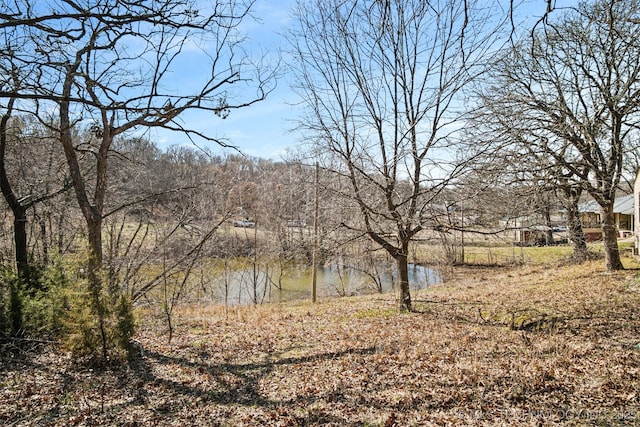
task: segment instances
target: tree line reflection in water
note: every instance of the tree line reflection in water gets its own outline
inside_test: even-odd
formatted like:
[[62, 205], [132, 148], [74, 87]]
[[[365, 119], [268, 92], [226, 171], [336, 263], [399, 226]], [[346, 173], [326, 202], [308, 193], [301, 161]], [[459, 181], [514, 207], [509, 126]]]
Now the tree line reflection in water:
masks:
[[[295, 300], [310, 298], [312, 282], [312, 268], [308, 266], [301, 266], [285, 268], [275, 265], [250, 265], [244, 268], [223, 271], [212, 279], [209, 294], [214, 303], [229, 305], [244, 305]], [[347, 265], [339, 261], [317, 266], [317, 293], [319, 297], [335, 297], [390, 292], [395, 291], [397, 284], [396, 268], [394, 263], [382, 263], [366, 270]], [[442, 281], [439, 272], [427, 266], [416, 264], [409, 264], [409, 278], [411, 290], [421, 289]]]

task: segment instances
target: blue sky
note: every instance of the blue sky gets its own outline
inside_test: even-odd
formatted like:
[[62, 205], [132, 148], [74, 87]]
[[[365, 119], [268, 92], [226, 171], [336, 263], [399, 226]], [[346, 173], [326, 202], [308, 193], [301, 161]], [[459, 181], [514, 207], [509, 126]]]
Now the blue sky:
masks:
[[[246, 155], [277, 160], [285, 154], [288, 148], [297, 144], [299, 138], [290, 131], [294, 126], [296, 110], [291, 104], [297, 101], [290, 89], [289, 82], [284, 74], [277, 82], [277, 87], [266, 99], [247, 108], [232, 111], [228, 118], [223, 120], [208, 113], [191, 113], [181, 119], [189, 122], [189, 126], [212, 136], [225, 139], [228, 143], [237, 147]], [[248, 38], [245, 48], [256, 55], [260, 55], [264, 52], [275, 59], [282, 48], [283, 40], [280, 34], [290, 18], [290, 11], [296, 0], [257, 0], [252, 10], [258, 21], [248, 20], [243, 23], [243, 30]], [[171, 145], [190, 145], [188, 138], [181, 134], [153, 130], [149, 136], [164, 150]], [[195, 141], [200, 145], [208, 148], [217, 153], [228, 152], [209, 142]], [[198, 64], [184, 64], [187, 69]]]
[[[292, 105], [299, 100], [290, 88], [290, 82], [285, 72], [278, 80], [277, 87], [265, 100], [247, 108], [233, 111], [225, 120], [206, 114], [192, 114], [183, 118], [189, 125], [211, 136], [225, 139], [228, 143], [237, 147], [246, 155], [277, 160], [286, 155], [287, 151], [302, 143], [300, 135], [293, 131], [299, 108]], [[255, 53], [264, 52], [275, 57], [280, 49], [287, 49], [280, 34], [288, 24], [295, 0], [256, 0], [252, 13], [259, 21], [245, 20], [243, 29], [248, 37], [246, 48]], [[190, 145], [191, 143], [183, 134], [154, 131], [149, 135], [163, 149], [171, 145]], [[521, 11], [530, 19], [536, 19], [544, 14], [546, 7], [546, 0], [524, 0]], [[210, 142], [195, 141], [199, 144], [210, 149], [215, 153], [229, 152]], [[574, 0], [554, 0], [557, 7], [576, 4]], [[197, 64], [185, 64], [186, 68]], [[505, 9], [510, 4], [505, 0]]]

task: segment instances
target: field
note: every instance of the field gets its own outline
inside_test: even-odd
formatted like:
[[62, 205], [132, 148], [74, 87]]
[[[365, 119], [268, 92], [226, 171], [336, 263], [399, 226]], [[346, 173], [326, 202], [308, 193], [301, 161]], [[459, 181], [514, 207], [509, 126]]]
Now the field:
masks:
[[602, 259], [575, 266], [548, 261], [545, 254], [537, 261], [514, 267], [458, 267], [446, 282], [413, 295], [416, 312], [400, 313], [393, 295], [374, 295], [328, 300], [313, 304], [303, 301], [252, 307], [187, 306], [179, 310], [173, 342], [168, 343], [161, 324], [148, 314], [140, 313], [140, 330], [136, 337], [137, 353], [129, 365], [98, 369], [72, 363], [70, 357], [50, 344], [36, 343], [26, 348], [3, 347], [0, 386], [0, 425], [94, 425], [301, 426], [306, 425], [365, 426], [494, 425], [640, 425], [640, 285], [637, 262], [625, 257], [626, 271], [604, 275]]

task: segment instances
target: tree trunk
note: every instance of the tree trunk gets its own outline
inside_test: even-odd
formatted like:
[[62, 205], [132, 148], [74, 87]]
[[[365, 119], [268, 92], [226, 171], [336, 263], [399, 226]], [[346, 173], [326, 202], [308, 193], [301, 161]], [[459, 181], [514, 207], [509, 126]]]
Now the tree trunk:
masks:
[[19, 335], [22, 330], [22, 301], [20, 293], [20, 280], [28, 287], [30, 282], [28, 258], [26, 224], [27, 223], [26, 210], [22, 205], [15, 194], [8, 178], [5, 161], [6, 159], [6, 149], [8, 137], [7, 133], [9, 120], [13, 103], [12, 99], [8, 107], [8, 111], [0, 120], [0, 189], [14, 216], [14, 235], [16, 266], [18, 276], [18, 280], [12, 280], [9, 285], [10, 296], [9, 307], [9, 314], [11, 325], [11, 331], [12, 335]]
[[93, 204], [88, 194], [87, 183], [82, 174], [73, 138], [69, 97], [73, 86], [74, 71], [79, 67], [80, 60], [69, 67], [63, 86], [63, 92], [66, 96], [60, 104], [59, 112], [60, 124], [60, 142], [63, 148], [76, 198], [87, 225], [89, 251], [88, 268], [89, 290], [93, 307], [93, 312], [97, 317], [99, 333], [101, 340], [103, 361], [107, 361], [108, 351], [108, 339], [106, 331], [106, 319], [108, 307], [103, 299], [103, 282], [100, 270], [102, 265], [102, 214], [103, 202], [106, 189], [106, 162], [108, 150], [108, 143], [112, 142], [111, 135], [106, 131], [101, 143], [96, 164], [96, 180], [93, 200]]
[[553, 232], [551, 218], [551, 212], [550, 208], [547, 203], [545, 207], [544, 212], [544, 217], [546, 229], [545, 234], [545, 242], [546, 246], [554, 245], [554, 241]]
[[27, 222], [26, 209], [19, 205], [14, 208], [12, 207], [14, 218], [14, 232], [15, 252], [17, 271], [19, 277], [22, 278], [27, 286], [31, 285], [30, 271], [28, 257], [27, 235], [26, 226]]
[[578, 204], [580, 198], [581, 192], [579, 189], [568, 188], [564, 189], [565, 201], [565, 207], [567, 214], [567, 221], [568, 237], [573, 246], [573, 251], [572, 258], [574, 262], [581, 263], [585, 261], [588, 256], [586, 240], [585, 238], [579, 211]]
[[408, 260], [407, 256], [405, 251], [405, 253], [396, 255], [395, 259], [396, 259], [398, 274], [398, 281], [400, 293], [400, 307], [401, 311], [411, 311], [412, 306], [410, 293], [408, 271]]
[[44, 265], [48, 265], [49, 261], [49, 241], [47, 225], [46, 218], [44, 215], [40, 220], [40, 229], [42, 245], [42, 253], [43, 259], [42, 261]]
[[573, 246], [573, 250], [572, 259], [577, 263], [583, 263], [588, 257], [586, 240], [583, 229], [577, 206], [567, 206], [567, 219], [568, 237]]
[[6, 149], [8, 141], [8, 123], [11, 116], [11, 112], [13, 101], [12, 99], [7, 107], [8, 111], [0, 120], [0, 189], [14, 217], [14, 236], [16, 264], [18, 276], [28, 285], [30, 279], [29, 274], [28, 252], [26, 227], [27, 221], [26, 208], [17, 197], [9, 180], [6, 168]]
[[102, 354], [103, 361], [108, 360], [108, 338], [106, 332], [107, 302], [103, 301], [103, 280], [101, 276], [102, 258], [102, 219], [100, 215], [94, 215], [86, 218], [88, 229], [89, 250], [88, 271], [90, 292], [95, 313], [97, 314], [99, 332], [101, 340]]
[[96, 270], [100, 268], [102, 264], [102, 217], [97, 213], [86, 219], [87, 226], [88, 230], [89, 256], [93, 258], [94, 266]]
[[624, 269], [620, 256], [617, 240], [617, 230], [615, 222], [615, 217], [613, 209], [614, 202], [612, 199], [610, 202], [600, 206], [602, 220], [601, 224], [602, 228], [603, 241], [605, 253], [606, 267], [606, 271], [615, 271]]

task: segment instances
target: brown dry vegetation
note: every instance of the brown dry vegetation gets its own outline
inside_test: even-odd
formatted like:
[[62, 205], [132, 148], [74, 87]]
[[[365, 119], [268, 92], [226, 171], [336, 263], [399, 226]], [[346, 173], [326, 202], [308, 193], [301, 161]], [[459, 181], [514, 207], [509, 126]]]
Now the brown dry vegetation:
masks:
[[43, 346], [13, 352], [3, 349], [0, 391], [0, 425], [272, 425], [276, 426], [329, 425], [381, 426], [436, 425], [640, 425], [640, 287], [636, 270], [602, 275], [603, 261], [594, 261], [578, 266], [539, 265], [497, 269], [457, 268], [453, 279], [415, 295], [416, 313], [398, 313], [394, 296], [367, 296], [324, 301], [315, 305], [305, 302], [228, 309], [221, 307], [187, 307], [179, 313], [177, 334], [170, 345], [147, 314], [137, 338], [141, 346], [131, 364], [100, 371], [77, 365], [55, 348]]

